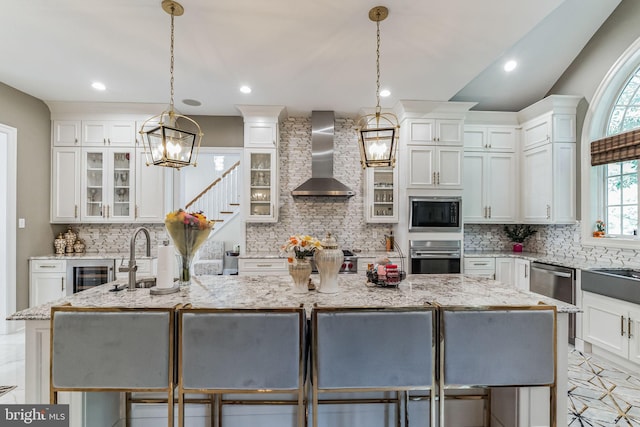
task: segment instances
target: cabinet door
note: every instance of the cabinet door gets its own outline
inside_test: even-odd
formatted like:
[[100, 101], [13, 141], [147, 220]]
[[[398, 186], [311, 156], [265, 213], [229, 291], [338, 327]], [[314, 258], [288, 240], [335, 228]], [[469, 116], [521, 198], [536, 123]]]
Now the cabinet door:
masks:
[[107, 145], [114, 147], [134, 147], [136, 144], [136, 129], [134, 121], [109, 121], [107, 124]]
[[546, 145], [528, 150], [523, 151], [523, 171], [522, 178], [523, 182], [521, 194], [522, 202], [522, 218], [524, 222], [535, 223], [551, 223], [551, 214], [553, 171], [552, 144], [546, 144]]
[[73, 223], [80, 221], [80, 197], [81, 170], [80, 149], [69, 147], [54, 147], [52, 150], [52, 170], [51, 193], [51, 222]]
[[136, 222], [151, 223], [163, 222], [165, 216], [171, 209], [171, 204], [169, 204], [171, 187], [170, 183], [172, 170], [169, 168], [160, 167], [151, 165], [147, 166], [144, 150], [138, 149], [136, 153], [135, 206], [135, 216]]
[[485, 188], [486, 204], [488, 207], [487, 215], [490, 222], [499, 223], [512, 222], [516, 220], [516, 204], [517, 195], [516, 191], [518, 180], [515, 167], [516, 161], [515, 154], [509, 153], [491, 153], [486, 155], [486, 171], [484, 184]]
[[81, 121], [59, 120], [53, 121], [53, 131], [52, 140], [53, 146], [80, 146]]
[[412, 143], [424, 144], [427, 143], [433, 144], [435, 140], [436, 136], [435, 129], [435, 120], [422, 120], [420, 121], [414, 121], [409, 124], [409, 142]]
[[629, 350], [629, 340], [626, 333], [627, 328], [626, 311], [623, 306], [612, 299], [587, 292], [583, 292], [583, 339], [593, 345], [597, 346], [622, 357], [627, 358]]
[[437, 186], [439, 188], [462, 188], [462, 162], [463, 152], [462, 148], [446, 147], [437, 147], [436, 167], [435, 165]]
[[495, 266], [496, 280], [497, 280], [509, 285], [514, 285], [514, 259], [510, 258], [497, 258], [495, 262]]
[[113, 221], [134, 220], [134, 207], [135, 151], [132, 149], [112, 149], [107, 151], [109, 159], [108, 164], [107, 180], [109, 188], [108, 195], [108, 203], [106, 215], [106, 220]]
[[514, 260], [514, 284], [517, 289], [526, 291], [530, 291], [530, 260], [520, 259], [518, 258]]
[[485, 201], [484, 188], [485, 177], [486, 173], [485, 168], [485, 154], [478, 152], [466, 152], [464, 155], [464, 172], [463, 201], [462, 205], [463, 211], [463, 219], [465, 223], [482, 223], [487, 222], [488, 209]]
[[431, 187], [435, 186], [435, 179], [436, 181], [434, 166], [435, 160], [435, 154], [436, 148], [433, 146], [409, 146], [409, 188]]
[[552, 138], [553, 142], [576, 142], [576, 118], [575, 114], [554, 114], [552, 120], [552, 127], [553, 134]]
[[245, 217], [247, 222], [277, 222], [277, 205], [278, 201], [277, 190], [278, 183], [276, 163], [276, 149], [254, 149], [245, 151], [245, 181], [249, 191], [245, 193], [245, 205], [247, 210]]
[[83, 175], [83, 184], [81, 193], [82, 207], [81, 217], [83, 221], [92, 222], [102, 222], [106, 217], [106, 206], [108, 202], [108, 191], [107, 174], [108, 162], [107, 151], [104, 149], [83, 149], [82, 167]]
[[517, 141], [517, 130], [513, 127], [489, 127], [487, 130], [487, 142], [488, 148], [494, 151], [515, 152]]
[[576, 217], [576, 160], [575, 153], [576, 147], [574, 143], [553, 143], [553, 197], [551, 213], [551, 220], [555, 223], [575, 223]]
[[463, 139], [463, 132], [462, 123], [460, 120], [450, 119], [451, 120], [444, 119], [436, 120], [436, 140], [438, 145], [450, 145], [461, 146]]
[[629, 359], [635, 363], [640, 364], [640, 306], [634, 304], [628, 313], [627, 324], [627, 335], [629, 339]]
[[551, 120], [550, 115], [545, 115], [527, 122], [522, 125], [523, 143], [524, 150], [535, 147], [539, 145], [545, 144], [551, 141], [551, 135], [552, 131], [551, 126]]
[[480, 151], [484, 151], [488, 145], [487, 138], [487, 132], [486, 127], [482, 126], [474, 125], [465, 125], [463, 134], [464, 138], [463, 143], [465, 150]]
[[398, 183], [398, 179], [397, 168], [387, 168], [378, 167], [374, 168], [367, 168], [366, 183], [367, 189], [366, 193], [365, 216], [366, 221], [370, 223], [394, 223], [398, 222], [398, 203], [397, 199]]
[[277, 123], [250, 123], [245, 123], [244, 129], [245, 133], [245, 147], [270, 148], [277, 148]]
[[31, 307], [50, 302], [63, 297], [66, 295], [65, 273], [31, 273], [30, 304]]
[[108, 130], [106, 121], [82, 121], [82, 146], [106, 146], [107, 144]]

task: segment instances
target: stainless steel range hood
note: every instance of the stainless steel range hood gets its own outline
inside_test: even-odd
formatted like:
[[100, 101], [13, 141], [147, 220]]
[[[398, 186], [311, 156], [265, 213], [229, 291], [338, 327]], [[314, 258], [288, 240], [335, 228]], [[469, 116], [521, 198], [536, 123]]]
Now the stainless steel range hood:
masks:
[[341, 197], [350, 197], [356, 194], [354, 191], [333, 177], [334, 143], [334, 123], [335, 119], [333, 111], [312, 111], [312, 177], [296, 188], [291, 192], [293, 196], [318, 196]]

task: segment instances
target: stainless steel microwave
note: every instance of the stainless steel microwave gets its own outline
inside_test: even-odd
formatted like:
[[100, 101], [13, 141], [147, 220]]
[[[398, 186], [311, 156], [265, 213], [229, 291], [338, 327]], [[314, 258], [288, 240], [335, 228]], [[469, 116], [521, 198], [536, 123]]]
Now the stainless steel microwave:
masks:
[[411, 196], [409, 199], [409, 232], [459, 232], [462, 230], [461, 207], [461, 197], [437, 197]]

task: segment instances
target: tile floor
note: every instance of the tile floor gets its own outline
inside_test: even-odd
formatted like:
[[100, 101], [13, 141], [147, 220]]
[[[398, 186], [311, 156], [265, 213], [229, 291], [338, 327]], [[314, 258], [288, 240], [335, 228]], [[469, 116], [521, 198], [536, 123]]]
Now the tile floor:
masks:
[[[576, 350], [572, 350], [569, 355], [569, 426], [576, 427], [640, 426], [640, 372], [626, 372], [608, 362], [590, 355], [584, 355]], [[25, 403], [25, 385], [24, 372], [25, 357], [24, 350], [25, 338], [24, 331], [6, 335], [0, 335], [0, 386], [18, 386], [0, 397], [0, 404], [12, 404]]]

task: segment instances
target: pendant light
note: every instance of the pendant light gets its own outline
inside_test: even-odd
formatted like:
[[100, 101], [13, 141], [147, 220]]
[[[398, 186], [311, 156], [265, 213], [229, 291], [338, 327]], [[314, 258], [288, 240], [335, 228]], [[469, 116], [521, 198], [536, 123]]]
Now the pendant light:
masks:
[[378, 6], [373, 8], [369, 12], [369, 20], [376, 22], [377, 33], [376, 68], [376, 97], [377, 103], [374, 114], [369, 114], [361, 117], [357, 124], [359, 135], [359, 143], [361, 154], [361, 163], [363, 168], [370, 167], [394, 167], [395, 163], [395, 154], [400, 128], [396, 114], [390, 113], [382, 113], [380, 105], [380, 21], [384, 20], [388, 15], [388, 9], [383, 6]]
[[[159, 166], [170, 167], [178, 169], [191, 165], [196, 166], [201, 141], [203, 134], [199, 126], [194, 120], [175, 111], [174, 104], [174, 16], [181, 16], [184, 12], [183, 6], [172, 0], [162, 0], [162, 9], [171, 15], [170, 62], [170, 100], [169, 109], [164, 111], [160, 114], [147, 119], [142, 125], [139, 132], [142, 137], [147, 159], [147, 165], [153, 164]], [[188, 128], [179, 128], [179, 121]]]

